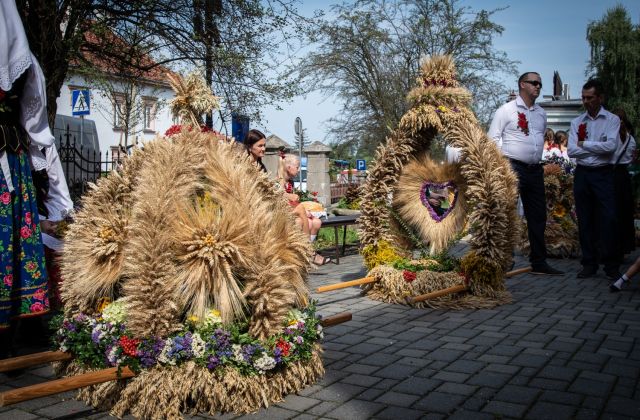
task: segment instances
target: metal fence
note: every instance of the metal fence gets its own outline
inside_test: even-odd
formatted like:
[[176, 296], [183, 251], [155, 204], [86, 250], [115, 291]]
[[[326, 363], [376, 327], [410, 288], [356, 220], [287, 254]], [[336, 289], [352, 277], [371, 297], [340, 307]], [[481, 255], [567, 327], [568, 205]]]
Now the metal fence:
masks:
[[105, 176], [119, 165], [126, 154], [125, 152], [108, 154], [109, 152], [104, 153], [104, 160], [101, 152], [96, 153], [95, 149], [91, 149], [85, 148], [82, 144], [78, 147], [76, 141], [76, 136], [72, 135], [67, 125], [65, 132], [59, 136], [58, 151], [69, 189], [70, 195], [75, 204], [79, 204], [80, 198], [88, 189], [88, 184], [96, 182], [98, 178]]

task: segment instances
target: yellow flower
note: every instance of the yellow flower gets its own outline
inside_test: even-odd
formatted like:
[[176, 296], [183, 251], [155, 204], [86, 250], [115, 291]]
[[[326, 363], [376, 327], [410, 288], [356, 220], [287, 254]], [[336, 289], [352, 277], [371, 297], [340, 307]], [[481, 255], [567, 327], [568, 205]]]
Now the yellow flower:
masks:
[[553, 211], [552, 216], [560, 218], [564, 217], [566, 214], [566, 210], [564, 206], [560, 205], [556, 205]]
[[195, 324], [199, 321], [199, 317], [195, 315], [192, 315], [188, 317], [188, 321], [194, 324]]
[[442, 105], [441, 105], [437, 107], [438, 110], [442, 112], [446, 112], [450, 110], [446, 107]]
[[111, 299], [107, 297], [103, 297], [98, 300], [97, 309], [98, 313], [102, 313], [105, 307], [111, 303]]

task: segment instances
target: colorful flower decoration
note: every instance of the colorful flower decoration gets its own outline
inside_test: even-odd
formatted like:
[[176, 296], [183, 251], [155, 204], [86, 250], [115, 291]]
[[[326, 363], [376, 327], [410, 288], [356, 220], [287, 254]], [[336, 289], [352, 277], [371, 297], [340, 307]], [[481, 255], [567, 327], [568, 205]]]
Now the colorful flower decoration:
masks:
[[[432, 218], [437, 222], [441, 222], [454, 208], [458, 197], [458, 190], [454, 182], [450, 181], [443, 183], [436, 183], [428, 181], [425, 181], [420, 190], [420, 198], [422, 203], [428, 210]], [[431, 193], [431, 189], [443, 190], [448, 193], [450, 189], [454, 191], [454, 195], [450, 202], [448, 197], [445, 198], [446, 206], [440, 205], [437, 209], [430, 203]]]
[[89, 368], [128, 367], [135, 371], [160, 365], [174, 366], [191, 361], [212, 371], [221, 367], [234, 367], [243, 375], [262, 374], [295, 361], [311, 359], [315, 343], [324, 337], [319, 318], [315, 315], [315, 302], [303, 310], [294, 309], [289, 311], [283, 331], [265, 341], [256, 340], [248, 334], [247, 322], [238, 322], [226, 325], [222, 323], [219, 310], [211, 309], [203, 319], [189, 315], [184, 328], [168, 337], [135, 337], [126, 329], [127, 314], [123, 302], [118, 300], [105, 306], [101, 314], [91, 315], [81, 313], [69, 318], [57, 317], [51, 322], [57, 330], [55, 338], [58, 350], [72, 353], [76, 361]]
[[526, 114], [522, 112], [518, 112], [518, 127], [527, 137], [529, 134], [529, 128], [528, 121], [526, 117]]

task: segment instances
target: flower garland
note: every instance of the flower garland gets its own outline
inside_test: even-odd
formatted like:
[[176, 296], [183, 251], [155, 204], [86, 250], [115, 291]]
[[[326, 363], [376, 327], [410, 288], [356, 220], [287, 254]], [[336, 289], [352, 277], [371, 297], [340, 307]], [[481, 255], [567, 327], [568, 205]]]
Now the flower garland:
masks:
[[587, 125], [586, 123], [581, 123], [578, 127], [577, 133], [578, 139], [578, 141], [584, 141], [588, 138]]
[[323, 338], [322, 327], [315, 313], [315, 302], [303, 310], [289, 310], [284, 331], [264, 341], [257, 340], [248, 334], [248, 324], [243, 321], [224, 326], [218, 310], [211, 310], [203, 320], [194, 316], [188, 317], [182, 330], [168, 337], [133, 337], [126, 327], [126, 311], [121, 301], [116, 301], [105, 306], [101, 314], [91, 315], [80, 313], [68, 318], [61, 316], [52, 319], [52, 325], [58, 330], [53, 340], [60, 351], [72, 353], [76, 361], [90, 368], [127, 367], [137, 372], [158, 365], [173, 366], [192, 361], [213, 371], [222, 367], [233, 367], [243, 375], [263, 374], [298, 360], [311, 359], [314, 343]]
[[529, 134], [529, 130], [528, 121], [526, 117], [526, 114], [522, 112], [518, 112], [518, 127], [527, 137]]

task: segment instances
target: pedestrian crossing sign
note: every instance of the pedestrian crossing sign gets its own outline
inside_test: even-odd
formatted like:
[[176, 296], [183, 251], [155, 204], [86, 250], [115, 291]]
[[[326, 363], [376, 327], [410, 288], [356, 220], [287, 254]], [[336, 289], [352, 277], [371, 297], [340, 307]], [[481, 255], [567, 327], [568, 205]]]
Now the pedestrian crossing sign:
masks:
[[88, 115], [90, 114], [90, 90], [72, 90], [72, 116]]

